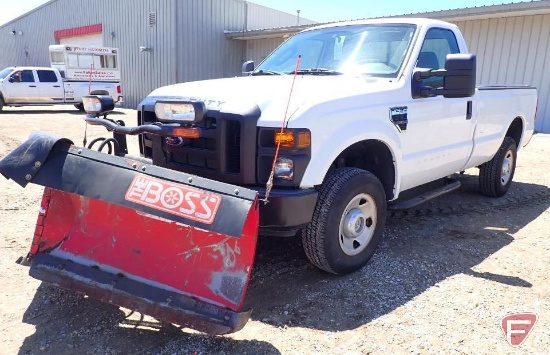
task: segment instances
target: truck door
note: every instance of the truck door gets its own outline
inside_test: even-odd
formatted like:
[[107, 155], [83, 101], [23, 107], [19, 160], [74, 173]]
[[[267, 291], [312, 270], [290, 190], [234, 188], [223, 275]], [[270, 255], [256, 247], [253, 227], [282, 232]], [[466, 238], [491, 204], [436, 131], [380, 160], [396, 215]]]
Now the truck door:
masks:
[[63, 83], [54, 70], [45, 69], [37, 70], [38, 82], [37, 84], [39, 88], [40, 98], [41, 102], [52, 103], [59, 102], [63, 102], [64, 98], [64, 94]]
[[39, 90], [35, 78], [33, 70], [20, 70], [13, 73], [5, 84], [6, 92], [10, 102], [15, 103], [35, 103], [39, 102]]
[[[406, 131], [401, 132], [403, 151], [404, 173], [402, 183], [402, 189], [410, 188], [454, 173], [462, 169], [468, 160], [473, 147], [473, 132], [475, 124], [472, 115], [472, 98], [445, 98], [441, 96], [415, 99], [411, 97], [406, 108], [408, 122], [406, 126]], [[431, 28], [427, 33], [416, 63], [416, 68], [444, 69], [446, 55], [460, 52], [454, 31], [440, 28]], [[443, 77], [433, 77], [424, 80], [423, 85], [437, 88], [443, 86]]]

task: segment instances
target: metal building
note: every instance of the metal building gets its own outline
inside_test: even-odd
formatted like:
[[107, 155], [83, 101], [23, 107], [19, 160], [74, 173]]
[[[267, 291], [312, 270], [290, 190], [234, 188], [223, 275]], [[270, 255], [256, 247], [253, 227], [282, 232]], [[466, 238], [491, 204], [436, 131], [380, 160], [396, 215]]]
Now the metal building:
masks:
[[[550, 0], [536, 1], [423, 13], [403, 15], [402, 17], [424, 17], [438, 19], [455, 23], [459, 26], [464, 35], [470, 51], [477, 55], [477, 81], [479, 85], [531, 85], [538, 88], [539, 99], [537, 119], [535, 126], [538, 132], [550, 133]], [[310, 26], [290, 26], [288, 27], [249, 30], [244, 33], [227, 33], [228, 38], [246, 42], [247, 58], [258, 61], [262, 59], [288, 36]]]
[[0, 27], [0, 67], [18, 65], [49, 66], [48, 45], [57, 44], [100, 45], [119, 48], [122, 84], [127, 107], [134, 107], [150, 92], [157, 87], [181, 82], [240, 75], [242, 62], [246, 60], [246, 43], [226, 38], [225, 32], [295, 25], [299, 23], [315, 23], [309, 20], [242, 0], [53, 0]]

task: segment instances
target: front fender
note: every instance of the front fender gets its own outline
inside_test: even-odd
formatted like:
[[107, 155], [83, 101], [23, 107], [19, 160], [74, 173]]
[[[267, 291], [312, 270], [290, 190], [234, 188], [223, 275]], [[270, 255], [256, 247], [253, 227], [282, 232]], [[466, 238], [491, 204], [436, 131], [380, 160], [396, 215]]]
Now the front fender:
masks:
[[377, 140], [385, 144], [389, 149], [392, 155], [395, 167], [396, 195], [399, 194], [397, 190], [400, 185], [400, 176], [398, 172], [402, 162], [401, 148], [401, 144], [398, 131], [393, 125], [384, 123], [379, 121], [371, 120], [373, 121], [365, 121], [361, 128], [361, 132], [354, 132], [350, 130], [349, 126], [343, 126], [337, 130], [333, 131], [320, 141], [312, 139], [312, 157], [303, 177], [301, 183], [301, 188], [308, 188], [322, 184], [325, 176], [334, 160], [346, 149], [356, 143], [366, 140]]

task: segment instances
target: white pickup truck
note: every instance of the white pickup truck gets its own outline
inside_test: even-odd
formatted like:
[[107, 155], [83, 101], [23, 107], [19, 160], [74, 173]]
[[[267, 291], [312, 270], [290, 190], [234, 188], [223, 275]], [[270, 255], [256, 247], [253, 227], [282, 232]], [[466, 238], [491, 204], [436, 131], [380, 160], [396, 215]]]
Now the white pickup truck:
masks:
[[[156, 89], [139, 104], [137, 127], [104, 117], [115, 105], [107, 96], [85, 96], [86, 123], [103, 125], [114, 134], [112, 138], [97, 137], [87, 148], [75, 147], [69, 140], [42, 133], [35, 135], [0, 161], [0, 173], [24, 186], [30, 182], [46, 186], [29, 255], [19, 260], [33, 277], [156, 317], [161, 320], [218, 335], [241, 330], [251, 313], [242, 306], [254, 258], [258, 234], [291, 236], [300, 231], [306, 255], [315, 266], [333, 274], [345, 274], [362, 268], [373, 255], [383, 233], [388, 208], [408, 208], [460, 187], [460, 178], [453, 174], [477, 166], [481, 193], [495, 198], [506, 193], [512, 183], [518, 149], [528, 143], [532, 135], [537, 102], [536, 89], [529, 87], [475, 87], [476, 64], [455, 24], [423, 19], [393, 19], [332, 24], [309, 29], [291, 37], [262, 62], [245, 77], [186, 83]], [[139, 135], [141, 157], [127, 156], [126, 135]], [[441, 179], [445, 185], [405, 200], [406, 196], [432, 187], [430, 182]], [[105, 148], [116, 156], [99, 153]], [[97, 142], [99, 152], [90, 151]]]
[[[457, 188], [461, 183], [453, 174], [478, 166], [481, 193], [494, 197], [502, 196], [509, 188], [515, 171], [517, 150], [528, 143], [533, 134], [538, 92], [532, 87], [475, 87], [476, 63], [456, 25], [435, 20], [402, 18], [339, 23], [310, 28], [289, 38], [256, 68], [248, 61], [242, 71], [250, 71], [249, 76], [178, 84], [156, 89], [138, 107], [138, 127], [117, 126], [111, 121], [100, 118], [87, 119], [89, 123], [102, 124], [115, 133], [140, 134], [140, 153], [155, 165], [259, 191], [269, 202], [260, 206], [260, 234], [290, 236], [301, 230], [305, 252], [313, 264], [326, 271], [338, 274], [351, 272], [364, 266], [373, 254], [384, 229], [387, 209], [408, 208]], [[440, 179], [448, 181], [445, 186], [404, 201], [397, 200], [403, 192]]]
[[109, 95], [117, 102], [122, 101], [123, 97], [120, 83], [101, 82], [95, 81], [90, 82], [82, 81], [65, 81], [61, 76], [58, 70], [54, 68], [42, 67], [9, 67], [0, 71], [0, 112], [4, 106], [48, 105], [59, 104], [73, 104], [78, 110], [83, 110], [82, 101], [82, 97], [89, 94], [104, 95]]

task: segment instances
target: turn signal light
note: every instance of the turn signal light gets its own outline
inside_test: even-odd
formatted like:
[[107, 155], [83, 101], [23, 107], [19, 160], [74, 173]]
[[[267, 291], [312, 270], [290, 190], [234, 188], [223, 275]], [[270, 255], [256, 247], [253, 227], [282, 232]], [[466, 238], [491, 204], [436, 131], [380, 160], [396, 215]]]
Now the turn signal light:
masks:
[[196, 128], [178, 127], [173, 129], [173, 136], [184, 138], [196, 139], [201, 137], [200, 136], [201, 134], [200, 129]]
[[282, 132], [275, 132], [275, 135], [274, 140], [276, 145], [280, 144], [281, 147], [290, 148], [294, 147], [294, 133], [289, 131], [284, 131]]
[[275, 145], [280, 144], [281, 147], [288, 148], [294, 148], [296, 142], [296, 148], [307, 148], [311, 146], [311, 136], [309, 131], [294, 132], [289, 130], [287, 131], [279, 132], [275, 132], [274, 139]]
[[311, 145], [311, 141], [310, 132], [299, 132], [298, 135], [298, 142], [297, 147], [300, 148], [306, 148], [310, 146]]

